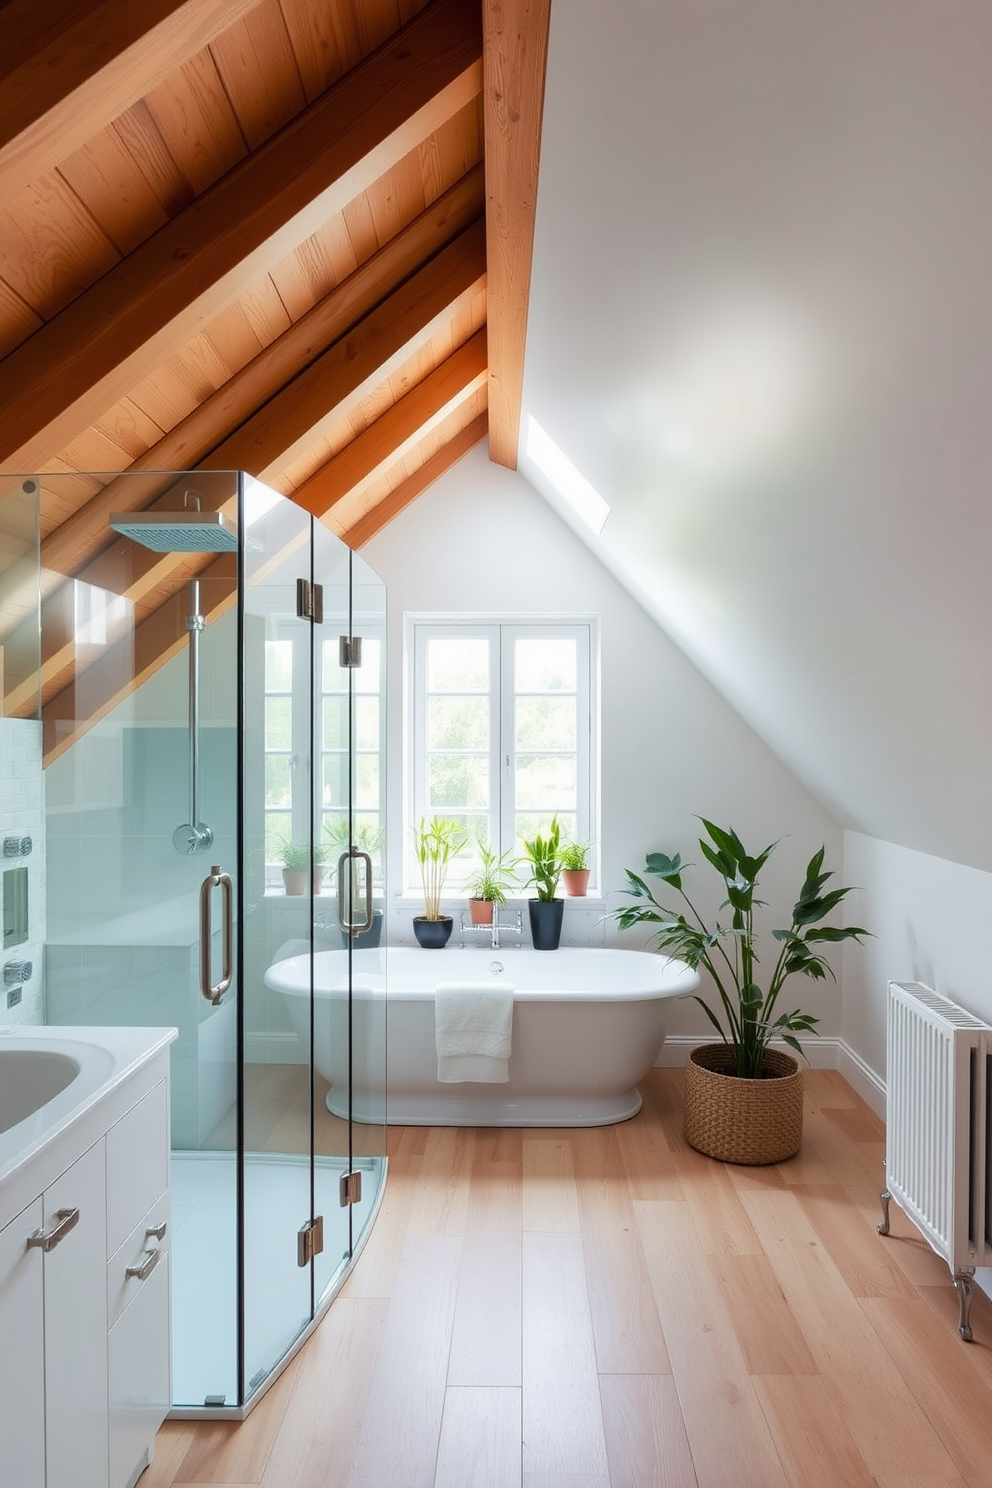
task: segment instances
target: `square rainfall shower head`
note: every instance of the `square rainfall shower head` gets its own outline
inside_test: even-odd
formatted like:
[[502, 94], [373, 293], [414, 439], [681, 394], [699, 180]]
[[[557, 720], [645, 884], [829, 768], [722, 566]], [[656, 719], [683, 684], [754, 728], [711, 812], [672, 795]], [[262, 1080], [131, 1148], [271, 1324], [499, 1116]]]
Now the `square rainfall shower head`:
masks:
[[238, 542], [236, 525], [222, 512], [203, 511], [196, 509], [171, 510], [152, 510], [110, 515], [110, 526], [119, 533], [156, 552], [189, 552], [236, 551]]

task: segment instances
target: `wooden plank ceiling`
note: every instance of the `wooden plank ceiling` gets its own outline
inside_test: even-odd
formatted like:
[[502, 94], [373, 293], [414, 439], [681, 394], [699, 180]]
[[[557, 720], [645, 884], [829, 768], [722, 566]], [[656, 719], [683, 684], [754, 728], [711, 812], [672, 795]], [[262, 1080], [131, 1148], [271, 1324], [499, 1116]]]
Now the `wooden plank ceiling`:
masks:
[[[91, 674], [81, 708], [77, 685], [88, 658], [73, 640], [68, 594], [79, 579], [128, 601], [145, 673], [184, 643], [182, 590], [192, 575], [211, 569], [222, 608], [232, 583], [216, 556], [143, 554], [108, 528], [108, 515], [122, 505], [120, 474], [146, 472], [139, 502], [131, 480], [126, 507], [176, 502], [158, 471], [245, 469], [311, 511], [354, 548], [368, 540], [487, 432], [491, 459], [515, 467], [550, 0], [90, 0], [0, 0], [0, 471], [41, 475], [43, 620], [40, 686], [0, 542], [0, 644], [4, 645], [3, 713], [30, 714], [43, 704], [48, 757], [114, 703], [123, 684]], [[16, 486], [0, 474], [0, 502]]]

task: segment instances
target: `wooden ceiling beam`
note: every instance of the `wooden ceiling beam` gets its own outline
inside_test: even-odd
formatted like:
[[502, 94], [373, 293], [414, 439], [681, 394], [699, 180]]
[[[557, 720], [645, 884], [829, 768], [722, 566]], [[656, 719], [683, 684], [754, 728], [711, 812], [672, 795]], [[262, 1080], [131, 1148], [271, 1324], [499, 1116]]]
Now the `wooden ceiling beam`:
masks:
[[282, 130], [0, 362], [0, 467], [39, 471], [68, 443], [313, 233], [481, 92], [481, 38], [477, 6], [469, 0], [434, 0], [394, 36]]
[[484, 206], [482, 165], [471, 171], [289, 329], [108, 485], [41, 542], [42, 571], [65, 575], [77, 572], [107, 544], [109, 516], [116, 510], [142, 508], [158, 491], [149, 483], [146, 495], [136, 473], [193, 469], [323, 351], [360, 322], [397, 285], [481, 216]]
[[442, 422], [458, 405], [485, 383], [487, 375], [486, 333], [484, 329], [475, 334], [420, 383], [387, 410], [292, 495], [295, 502], [320, 517], [378, 471], [394, 463]]
[[210, 454], [204, 465], [213, 469], [244, 469], [262, 481], [277, 482], [279, 473], [319, 435], [322, 427], [348, 407], [357, 405], [368, 392], [387, 378], [469, 304], [485, 285], [485, 228], [481, 221], [473, 225], [408, 280], [359, 324], [314, 362]]
[[384, 500], [347, 529], [340, 532], [343, 541], [354, 550], [359, 549], [416, 499], [482, 439], [486, 437], [488, 426], [488, 416], [484, 413], [479, 415], [421, 467], [418, 471], [399, 486]]
[[484, 129], [487, 208], [489, 379], [489, 452], [491, 461], [515, 470], [517, 463], [526, 331], [528, 313], [551, 0], [482, 0], [484, 51]]
[[61, 162], [258, 4], [257, 0], [124, 0], [9, 0], [0, 10], [0, 175], [6, 200]]

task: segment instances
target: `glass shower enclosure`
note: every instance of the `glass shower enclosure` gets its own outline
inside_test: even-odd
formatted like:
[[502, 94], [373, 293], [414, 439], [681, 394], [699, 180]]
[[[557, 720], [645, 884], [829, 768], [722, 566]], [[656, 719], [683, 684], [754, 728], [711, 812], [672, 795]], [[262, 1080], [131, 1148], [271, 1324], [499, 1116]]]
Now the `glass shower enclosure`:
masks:
[[[0, 520], [24, 532], [29, 507], [38, 523], [35, 558], [19, 538], [16, 566], [0, 553], [3, 717], [35, 721], [44, 802], [33, 925], [44, 948], [30, 1018], [52, 1024], [176, 1026], [171, 1083], [172, 1177], [173, 1409], [176, 1414], [243, 1415], [332, 1299], [369, 1229], [385, 1176], [385, 1110], [352, 1121], [351, 1082], [360, 1062], [363, 1087], [385, 1088], [385, 962], [369, 943], [381, 940], [385, 853], [385, 592], [374, 571], [304, 510], [241, 472], [0, 477]], [[265, 971], [287, 956], [297, 960], [301, 994], [290, 1000], [266, 987]], [[359, 996], [351, 972], [359, 944], [364, 968]], [[318, 1071], [334, 1067], [335, 1089]]]

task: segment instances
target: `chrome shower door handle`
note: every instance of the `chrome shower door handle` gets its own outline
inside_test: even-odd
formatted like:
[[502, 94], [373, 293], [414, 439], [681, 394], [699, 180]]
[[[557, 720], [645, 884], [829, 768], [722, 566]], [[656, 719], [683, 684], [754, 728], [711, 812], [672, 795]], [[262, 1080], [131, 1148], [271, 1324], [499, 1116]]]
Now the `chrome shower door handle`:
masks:
[[[225, 992], [230, 986], [233, 976], [233, 883], [230, 876], [216, 864], [201, 884], [200, 897], [200, 985], [202, 996], [216, 1006]], [[212, 892], [215, 887], [220, 887], [223, 901], [222, 942], [222, 972], [220, 980], [216, 984], [212, 983], [211, 949], [212, 933]]]
[[[373, 923], [372, 868], [371, 857], [367, 852], [354, 848], [341, 854], [338, 864], [338, 919], [341, 930], [353, 936], [369, 930]], [[365, 865], [365, 918], [360, 921], [352, 921], [349, 916], [353, 900], [356, 877], [355, 866], [360, 859]], [[348, 909], [345, 908], [345, 870], [348, 864]]]
[[372, 867], [371, 855], [362, 850], [355, 850], [354, 858], [363, 860], [365, 865], [365, 920], [352, 926], [352, 934], [362, 933], [370, 929], [373, 923]]

